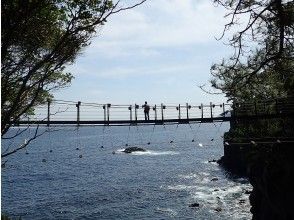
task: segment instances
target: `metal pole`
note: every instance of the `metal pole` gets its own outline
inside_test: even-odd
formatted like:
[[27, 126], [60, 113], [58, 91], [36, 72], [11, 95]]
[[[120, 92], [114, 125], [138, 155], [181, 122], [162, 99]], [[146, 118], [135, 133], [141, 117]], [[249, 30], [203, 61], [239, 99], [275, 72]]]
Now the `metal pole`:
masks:
[[157, 120], [157, 109], [156, 104], [154, 108], [155, 114], [155, 120]]
[[129, 106], [130, 114], [130, 121], [132, 121], [132, 105]]
[[179, 117], [178, 115], [180, 121], [181, 118], [181, 111], [180, 107], [181, 109], [180, 103], [178, 107], [179, 113]]
[[187, 102], [186, 104], [186, 108], [187, 120], [189, 120], [189, 106]]
[[135, 119], [137, 122], [137, 104], [135, 102]]
[[110, 110], [111, 104], [108, 103], [107, 106], [107, 120], [109, 123], [110, 117]]
[[50, 124], [50, 105], [51, 103], [49, 99], [47, 101], [48, 106], [47, 104], [47, 125], [49, 128]]
[[213, 118], [212, 103], [211, 101], [210, 103], [210, 108], [211, 118]]
[[163, 108], [163, 104], [161, 102], [161, 109], [162, 119], [162, 123], [164, 120], [164, 115]]
[[227, 117], [225, 115], [225, 104], [223, 102], [223, 117]]
[[105, 122], [107, 117], [106, 116], [106, 105], [103, 105], [104, 115], [104, 122]]
[[203, 108], [203, 104], [201, 102], [201, 117], [203, 120], [204, 113], [203, 110], [204, 112]]
[[77, 111], [77, 124], [79, 127], [80, 123], [80, 107], [81, 103], [79, 100], [77, 104], [76, 103]]

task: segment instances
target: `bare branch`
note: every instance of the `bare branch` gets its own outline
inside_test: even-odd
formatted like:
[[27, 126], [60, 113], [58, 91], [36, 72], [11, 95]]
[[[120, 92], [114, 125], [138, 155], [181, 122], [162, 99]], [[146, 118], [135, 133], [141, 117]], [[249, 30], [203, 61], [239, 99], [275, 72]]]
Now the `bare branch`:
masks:
[[[136, 7], [143, 4], [143, 3], [147, 1], [148, 0], [141, 0], [141, 1], [133, 5], [128, 7], [124, 7], [112, 12], [112, 14], [115, 14], [119, 12], [135, 8]], [[119, 0], [116, 5], [120, 2]]]
[[15, 153], [22, 149], [23, 149], [28, 145], [29, 145], [30, 142], [41, 136], [45, 133], [46, 133], [46, 130], [43, 132], [39, 134], [38, 133], [39, 125], [38, 125], [35, 132], [33, 137], [26, 141], [18, 147], [11, 151], [7, 153], [1, 154], [1, 158], [3, 158]]
[[205, 84], [201, 85], [196, 86], [198, 87], [204, 92], [211, 95], [221, 95], [224, 93], [220, 92], [214, 92], [205, 88], [207, 85]]

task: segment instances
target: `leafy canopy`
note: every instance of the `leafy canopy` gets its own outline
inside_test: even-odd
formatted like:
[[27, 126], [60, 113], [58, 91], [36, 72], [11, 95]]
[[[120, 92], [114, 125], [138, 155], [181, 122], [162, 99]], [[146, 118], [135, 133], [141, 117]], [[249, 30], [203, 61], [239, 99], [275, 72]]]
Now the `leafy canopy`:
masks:
[[211, 68], [211, 72], [213, 76], [211, 83], [213, 87], [224, 92], [229, 99], [239, 101], [244, 101], [252, 99], [263, 99], [289, 96], [293, 96], [294, 82], [294, 58], [293, 54], [294, 42], [294, 5], [293, 1], [271, 0], [214, 0], [215, 3], [224, 7], [229, 11], [227, 15], [231, 21], [225, 26], [222, 38], [228, 30], [238, 27], [238, 29], [229, 41], [229, 45], [235, 49], [235, 53], [232, 56], [218, 64], [214, 64]]
[[147, 0], [143, 0], [131, 6], [123, 8], [119, 6], [119, 1], [115, 3], [110, 0], [3, 0], [1, 3], [2, 11], [1, 60], [2, 64], [1, 69], [1, 90], [2, 94], [1, 105], [1, 132], [2, 136], [7, 132], [12, 124], [16, 123], [19, 119], [27, 114], [33, 113], [34, 106], [44, 103], [48, 99], [52, 98], [52, 91], [68, 86], [73, 78], [71, 74], [64, 71], [66, 65], [72, 63], [82, 50], [85, 47], [89, 45], [91, 37], [95, 36], [95, 30], [104, 24], [109, 16], [118, 12], [135, 7]]

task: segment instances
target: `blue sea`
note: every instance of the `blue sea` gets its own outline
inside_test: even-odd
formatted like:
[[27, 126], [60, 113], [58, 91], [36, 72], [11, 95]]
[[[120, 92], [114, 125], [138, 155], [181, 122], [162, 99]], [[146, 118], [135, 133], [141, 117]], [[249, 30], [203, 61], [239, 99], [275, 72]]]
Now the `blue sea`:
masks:
[[[194, 124], [143, 126], [82, 126], [78, 128], [74, 126], [60, 126], [45, 128], [39, 128], [39, 132], [46, 132], [33, 141], [24, 149], [1, 160], [6, 161], [5, 166], [1, 170], [1, 211], [11, 217], [19, 217], [23, 220], [30, 219], [198, 219], [251, 219], [250, 206], [247, 192], [253, 189], [246, 179], [230, 177], [217, 163], [208, 161], [220, 158], [223, 154], [223, 135], [229, 128], [229, 123], [217, 123], [213, 124]], [[15, 147], [25, 142], [34, 134], [35, 128], [31, 127], [15, 139], [7, 140], [2, 140], [2, 153]], [[144, 148], [146, 152], [135, 152], [128, 154], [122, 152], [125, 148], [134, 146]], [[23, 128], [14, 127], [9, 132], [8, 136]], [[193, 203], [198, 203], [200, 207], [190, 207]]]

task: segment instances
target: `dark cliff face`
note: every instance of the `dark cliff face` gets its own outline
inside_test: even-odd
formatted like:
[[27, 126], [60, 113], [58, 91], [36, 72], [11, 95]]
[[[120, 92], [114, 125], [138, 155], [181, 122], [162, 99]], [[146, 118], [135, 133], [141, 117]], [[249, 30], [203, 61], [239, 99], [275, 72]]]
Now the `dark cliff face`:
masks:
[[253, 186], [253, 190], [250, 196], [250, 202], [252, 206], [251, 211], [253, 214], [253, 219], [260, 220], [287, 220], [294, 219], [294, 211], [293, 207], [294, 201], [294, 157], [294, 147], [292, 143], [283, 143], [279, 144], [275, 144], [271, 147], [271, 151], [268, 151], [268, 146], [260, 147], [256, 154], [256, 158], [252, 159], [248, 167], [248, 171], [250, 182]]
[[[294, 145], [294, 134], [293, 136], [294, 125], [293, 120], [283, 120], [283, 126], [279, 133], [271, 134], [262, 133], [257, 139], [257, 141], [252, 141], [247, 137], [256, 137], [256, 130], [251, 131], [249, 136], [247, 131], [243, 133], [237, 130], [248, 127], [249, 122], [241, 123], [231, 124], [231, 130], [225, 135], [224, 148], [224, 155], [219, 162], [221, 165], [234, 175], [241, 176], [248, 176], [253, 189], [250, 195], [250, 202], [252, 206], [251, 210], [254, 220], [294, 220]], [[250, 122], [250, 126], [254, 125], [261, 130], [264, 128], [261, 124]], [[279, 122], [276, 124], [275, 128], [280, 128]], [[263, 137], [272, 137], [270, 141]], [[232, 141], [228, 144], [227, 140], [228, 139]], [[281, 141], [275, 137], [281, 137]]]

